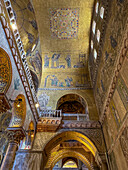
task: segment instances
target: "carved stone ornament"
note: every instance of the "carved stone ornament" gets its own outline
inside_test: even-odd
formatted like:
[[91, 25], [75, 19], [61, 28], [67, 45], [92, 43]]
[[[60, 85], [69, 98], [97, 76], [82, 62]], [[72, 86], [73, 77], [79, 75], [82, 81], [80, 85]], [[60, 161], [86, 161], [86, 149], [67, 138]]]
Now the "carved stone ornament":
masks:
[[25, 133], [23, 129], [21, 128], [8, 128], [8, 133], [7, 134], [9, 142], [13, 142], [18, 144], [20, 141], [21, 140], [25, 137]]

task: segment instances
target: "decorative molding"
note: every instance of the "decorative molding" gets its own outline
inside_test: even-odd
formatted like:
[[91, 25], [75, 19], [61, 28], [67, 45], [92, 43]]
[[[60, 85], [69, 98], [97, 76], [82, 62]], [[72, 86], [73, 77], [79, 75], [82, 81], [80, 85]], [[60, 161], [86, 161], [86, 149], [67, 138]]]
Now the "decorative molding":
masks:
[[80, 90], [93, 89], [91, 86], [92, 85], [87, 85], [87, 87], [83, 87], [71, 88], [39, 88], [38, 90], [50, 91], [51, 89], [52, 91], [55, 90], [53, 91], [60, 90]]
[[94, 129], [92, 128], [96, 128], [100, 129], [101, 127], [98, 121], [63, 121], [64, 125], [63, 123], [61, 127], [64, 129], [87, 129], [85, 128], [89, 129], [88, 128]]
[[[111, 83], [110, 86], [108, 93], [106, 96], [106, 100], [104, 104], [103, 111], [101, 114], [100, 119], [100, 121], [103, 125], [104, 120], [106, 115], [105, 115], [108, 108], [111, 100], [113, 96], [114, 90], [115, 92], [117, 77], [118, 79], [118, 75], [122, 67], [124, 59], [125, 59], [128, 49], [128, 32], [126, 32], [124, 36], [124, 37], [121, 49], [121, 53], [119, 54], [120, 56], [116, 65], [116, 68], [113, 75], [114, 75]], [[128, 27], [128, 23], [126, 27], [127, 29]]]
[[37, 132], [56, 132], [56, 131], [59, 127], [61, 123], [62, 118], [60, 117], [54, 117], [56, 118], [52, 117], [47, 118], [49, 117], [45, 118], [40, 118], [39, 122], [38, 120], [37, 128]]
[[[35, 106], [35, 104], [37, 101], [36, 95], [32, 79], [27, 63], [23, 47], [18, 30], [12, 31], [8, 23], [10, 23], [13, 19], [15, 22], [16, 25], [16, 22], [14, 18], [13, 13], [11, 13], [11, 18], [9, 18], [9, 15], [6, 10], [5, 12], [4, 9], [3, 5], [7, 4], [5, 5], [7, 5], [6, 9], [11, 8], [12, 11], [12, 9], [11, 5], [10, 0], [5, 0], [2, 5], [2, 1], [0, 1], [0, 20], [8, 42], [10, 48], [18, 71], [24, 88], [29, 104], [33, 114], [34, 118], [37, 123], [38, 119], [38, 112]], [[5, 1], [5, 4], [4, 3]]]
[[25, 137], [25, 133], [23, 129], [21, 128], [7, 128], [8, 131], [7, 136], [10, 143], [12, 143], [13, 142], [18, 144], [19, 142], [20, 144], [20, 140], [21, 140]]

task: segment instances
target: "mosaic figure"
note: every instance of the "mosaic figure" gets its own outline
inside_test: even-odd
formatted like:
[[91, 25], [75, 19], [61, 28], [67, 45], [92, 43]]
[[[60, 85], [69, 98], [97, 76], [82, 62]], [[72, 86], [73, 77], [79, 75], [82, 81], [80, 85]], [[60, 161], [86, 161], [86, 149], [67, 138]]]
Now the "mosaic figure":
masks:
[[70, 68], [71, 68], [71, 57], [72, 56], [68, 55], [67, 56], [65, 59], [67, 63], [67, 67]]
[[69, 87], [73, 84], [70, 83], [74, 80], [70, 77], [70, 79], [68, 76], [65, 80], [66, 86]]
[[40, 107], [42, 110], [45, 109], [49, 101], [50, 98], [45, 92], [43, 93], [38, 97], [38, 102], [39, 100]]
[[44, 66], [45, 68], [49, 68], [49, 59], [48, 55], [45, 55], [44, 62]]
[[59, 81], [56, 76], [51, 76], [54, 77], [50, 79], [51, 81], [51, 86], [57, 86], [58, 85], [58, 81]]
[[59, 68], [59, 62], [60, 54], [55, 54], [57, 53], [53, 54], [52, 59], [51, 69], [52, 68]]

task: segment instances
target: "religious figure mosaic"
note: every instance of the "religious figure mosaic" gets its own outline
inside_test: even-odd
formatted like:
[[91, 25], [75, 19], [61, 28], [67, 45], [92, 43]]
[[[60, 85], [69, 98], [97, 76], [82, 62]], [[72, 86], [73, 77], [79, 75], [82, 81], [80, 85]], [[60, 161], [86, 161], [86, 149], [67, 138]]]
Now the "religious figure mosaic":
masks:
[[77, 38], [79, 18], [79, 9], [62, 8], [58, 9], [56, 9], [50, 10], [51, 16], [50, 23], [50, 27], [52, 34], [53, 37], [58, 37], [60, 39], [68, 39]]
[[7, 91], [7, 89], [9, 88], [11, 81], [12, 77], [11, 73], [12, 74], [11, 62], [10, 61], [9, 57], [6, 53], [1, 47], [0, 49], [0, 93], [2, 93], [6, 91]]

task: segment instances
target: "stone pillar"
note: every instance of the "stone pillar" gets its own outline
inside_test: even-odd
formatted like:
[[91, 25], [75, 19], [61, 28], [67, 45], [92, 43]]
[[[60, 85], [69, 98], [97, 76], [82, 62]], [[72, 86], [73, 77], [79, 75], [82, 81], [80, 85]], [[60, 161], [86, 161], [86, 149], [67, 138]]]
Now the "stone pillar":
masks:
[[15, 157], [16, 152], [18, 148], [18, 144], [20, 143], [20, 139], [21, 141], [25, 135], [25, 134], [22, 128], [8, 128], [8, 133], [7, 137], [8, 135], [9, 144], [7, 149], [6, 154], [2, 163], [1, 170], [11, 170], [13, 166], [13, 164]]

